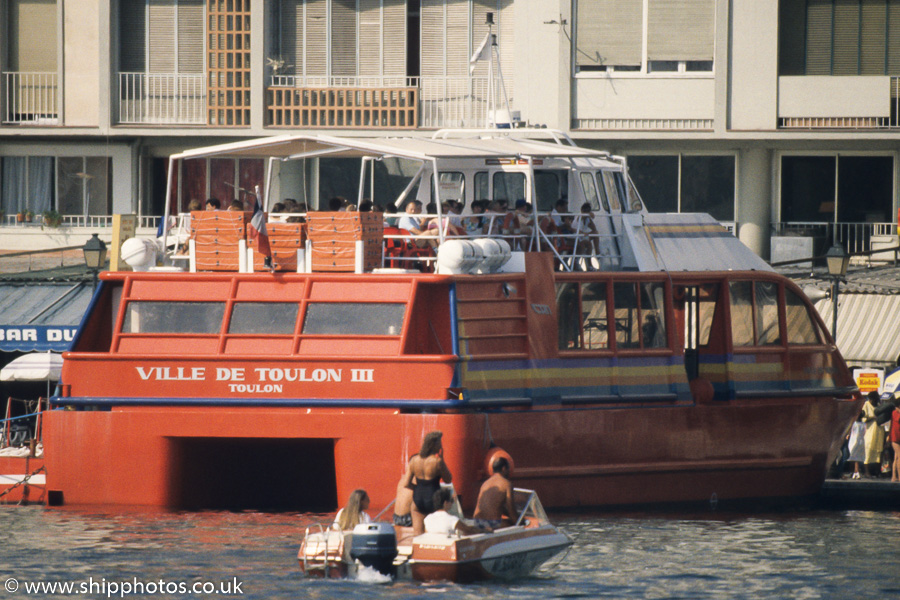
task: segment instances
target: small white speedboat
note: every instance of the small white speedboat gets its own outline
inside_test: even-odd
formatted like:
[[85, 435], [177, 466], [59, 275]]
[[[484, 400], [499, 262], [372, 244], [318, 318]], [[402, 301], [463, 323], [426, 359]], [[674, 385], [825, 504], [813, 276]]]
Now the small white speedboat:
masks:
[[[519, 515], [515, 523], [492, 532], [469, 535], [447, 535], [427, 533], [413, 537], [411, 529], [380, 522], [359, 525], [351, 532], [344, 533], [331, 529], [308, 530], [298, 554], [300, 567], [306, 575], [332, 577], [353, 576], [361, 566], [371, 567], [398, 579], [463, 582], [490, 579], [514, 579], [529, 575], [546, 562], [568, 548], [573, 542], [568, 535], [550, 523], [535, 491], [517, 488], [513, 492]], [[462, 514], [458, 505], [453, 509], [458, 517]]]

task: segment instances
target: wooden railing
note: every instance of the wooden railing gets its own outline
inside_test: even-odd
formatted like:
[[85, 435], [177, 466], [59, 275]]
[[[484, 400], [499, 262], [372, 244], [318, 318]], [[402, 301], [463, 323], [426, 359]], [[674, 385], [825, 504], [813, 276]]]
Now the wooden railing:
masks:
[[268, 125], [276, 127], [333, 128], [376, 128], [409, 129], [416, 128], [418, 123], [417, 108], [418, 89], [414, 87], [392, 88], [368, 88], [270, 87], [267, 91], [267, 101]]

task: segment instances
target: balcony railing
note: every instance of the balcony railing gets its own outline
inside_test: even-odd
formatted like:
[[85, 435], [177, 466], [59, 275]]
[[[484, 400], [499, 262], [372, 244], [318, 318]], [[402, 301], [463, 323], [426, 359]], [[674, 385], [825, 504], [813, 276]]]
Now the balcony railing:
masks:
[[267, 93], [268, 125], [273, 127], [390, 128], [407, 129], [418, 128], [466, 127], [484, 125], [487, 102], [487, 78], [448, 77], [309, 77], [282, 75], [272, 77]]
[[4, 72], [3, 77], [4, 110], [3, 122], [9, 124], [48, 125], [58, 125], [58, 93], [57, 74], [45, 72]]
[[204, 74], [127, 73], [119, 73], [119, 116], [118, 120], [119, 124], [206, 125], [206, 87]]
[[791, 117], [779, 119], [779, 129], [839, 129], [850, 130], [873, 129], [900, 129], [900, 77], [891, 77], [890, 86], [890, 105], [891, 109], [890, 116], [876, 116], [863, 117], [855, 116], [833, 117]]
[[897, 223], [821, 222], [779, 222], [773, 224], [773, 235], [789, 235], [815, 238], [821, 240], [823, 249], [829, 247], [835, 241], [843, 245], [846, 250], [852, 254], [872, 251], [872, 239], [881, 236], [893, 236], [897, 234]]

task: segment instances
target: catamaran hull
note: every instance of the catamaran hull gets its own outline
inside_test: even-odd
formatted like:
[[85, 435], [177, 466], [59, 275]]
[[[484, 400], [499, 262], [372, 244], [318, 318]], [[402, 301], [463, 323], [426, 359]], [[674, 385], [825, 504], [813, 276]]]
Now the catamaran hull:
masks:
[[[48, 491], [65, 504], [125, 504], [185, 507], [208, 506], [207, 488], [227, 498], [253, 493], [257, 507], [285, 496], [287, 482], [298, 479], [298, 470], [314, 472], [302, 485], [322, 491], [336, 504], [360, 487], [367, 489], [376, 509], [394, 498], [396, 482], [427, 431], [443, 430], [445, 456], [464, 506], [471, 510], [484, 474], [485, 454], [492, 444], [504, 448], [515, 460], [514, 482], [537, 490], [547, 507], [599, 506], [805, 496], [818, 492], [829, 462], [840, 448], [845, 426], [859, 410], [857, 402], [824, 397], [815, 399], [732, 401], [716, 406], [582, 406], [564, 409], [455, 414], [405, 414], [393, 409], [170, 407], [116, 407], [106, 411], [55, 411], [48, 413], [45, 432]], [[221, 466], [224, 455], [236, 455], [225, 470]]]

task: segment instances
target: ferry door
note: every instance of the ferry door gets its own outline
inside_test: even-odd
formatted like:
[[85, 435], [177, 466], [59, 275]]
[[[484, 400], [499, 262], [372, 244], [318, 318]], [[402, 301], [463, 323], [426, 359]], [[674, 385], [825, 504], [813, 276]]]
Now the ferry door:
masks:
[[712, 398], [728, 391], [720, 388], [720, 369], [716, 367], [724, 355], [725, 347], [725, 337], [719, 316], [723, 312], [716, 310], [718, 302], [718, 284], [699, 284], [697, 285], [678, 285], [673, 288], [674, 306], [676, 325], [675, 331], [679, 337], [678, 342], [683, 348], [684, 356], [684, 365], [688, 381], [692, 383], [692, 390], [704, 388], [696, 382], [705, 381], [711, 385]]

